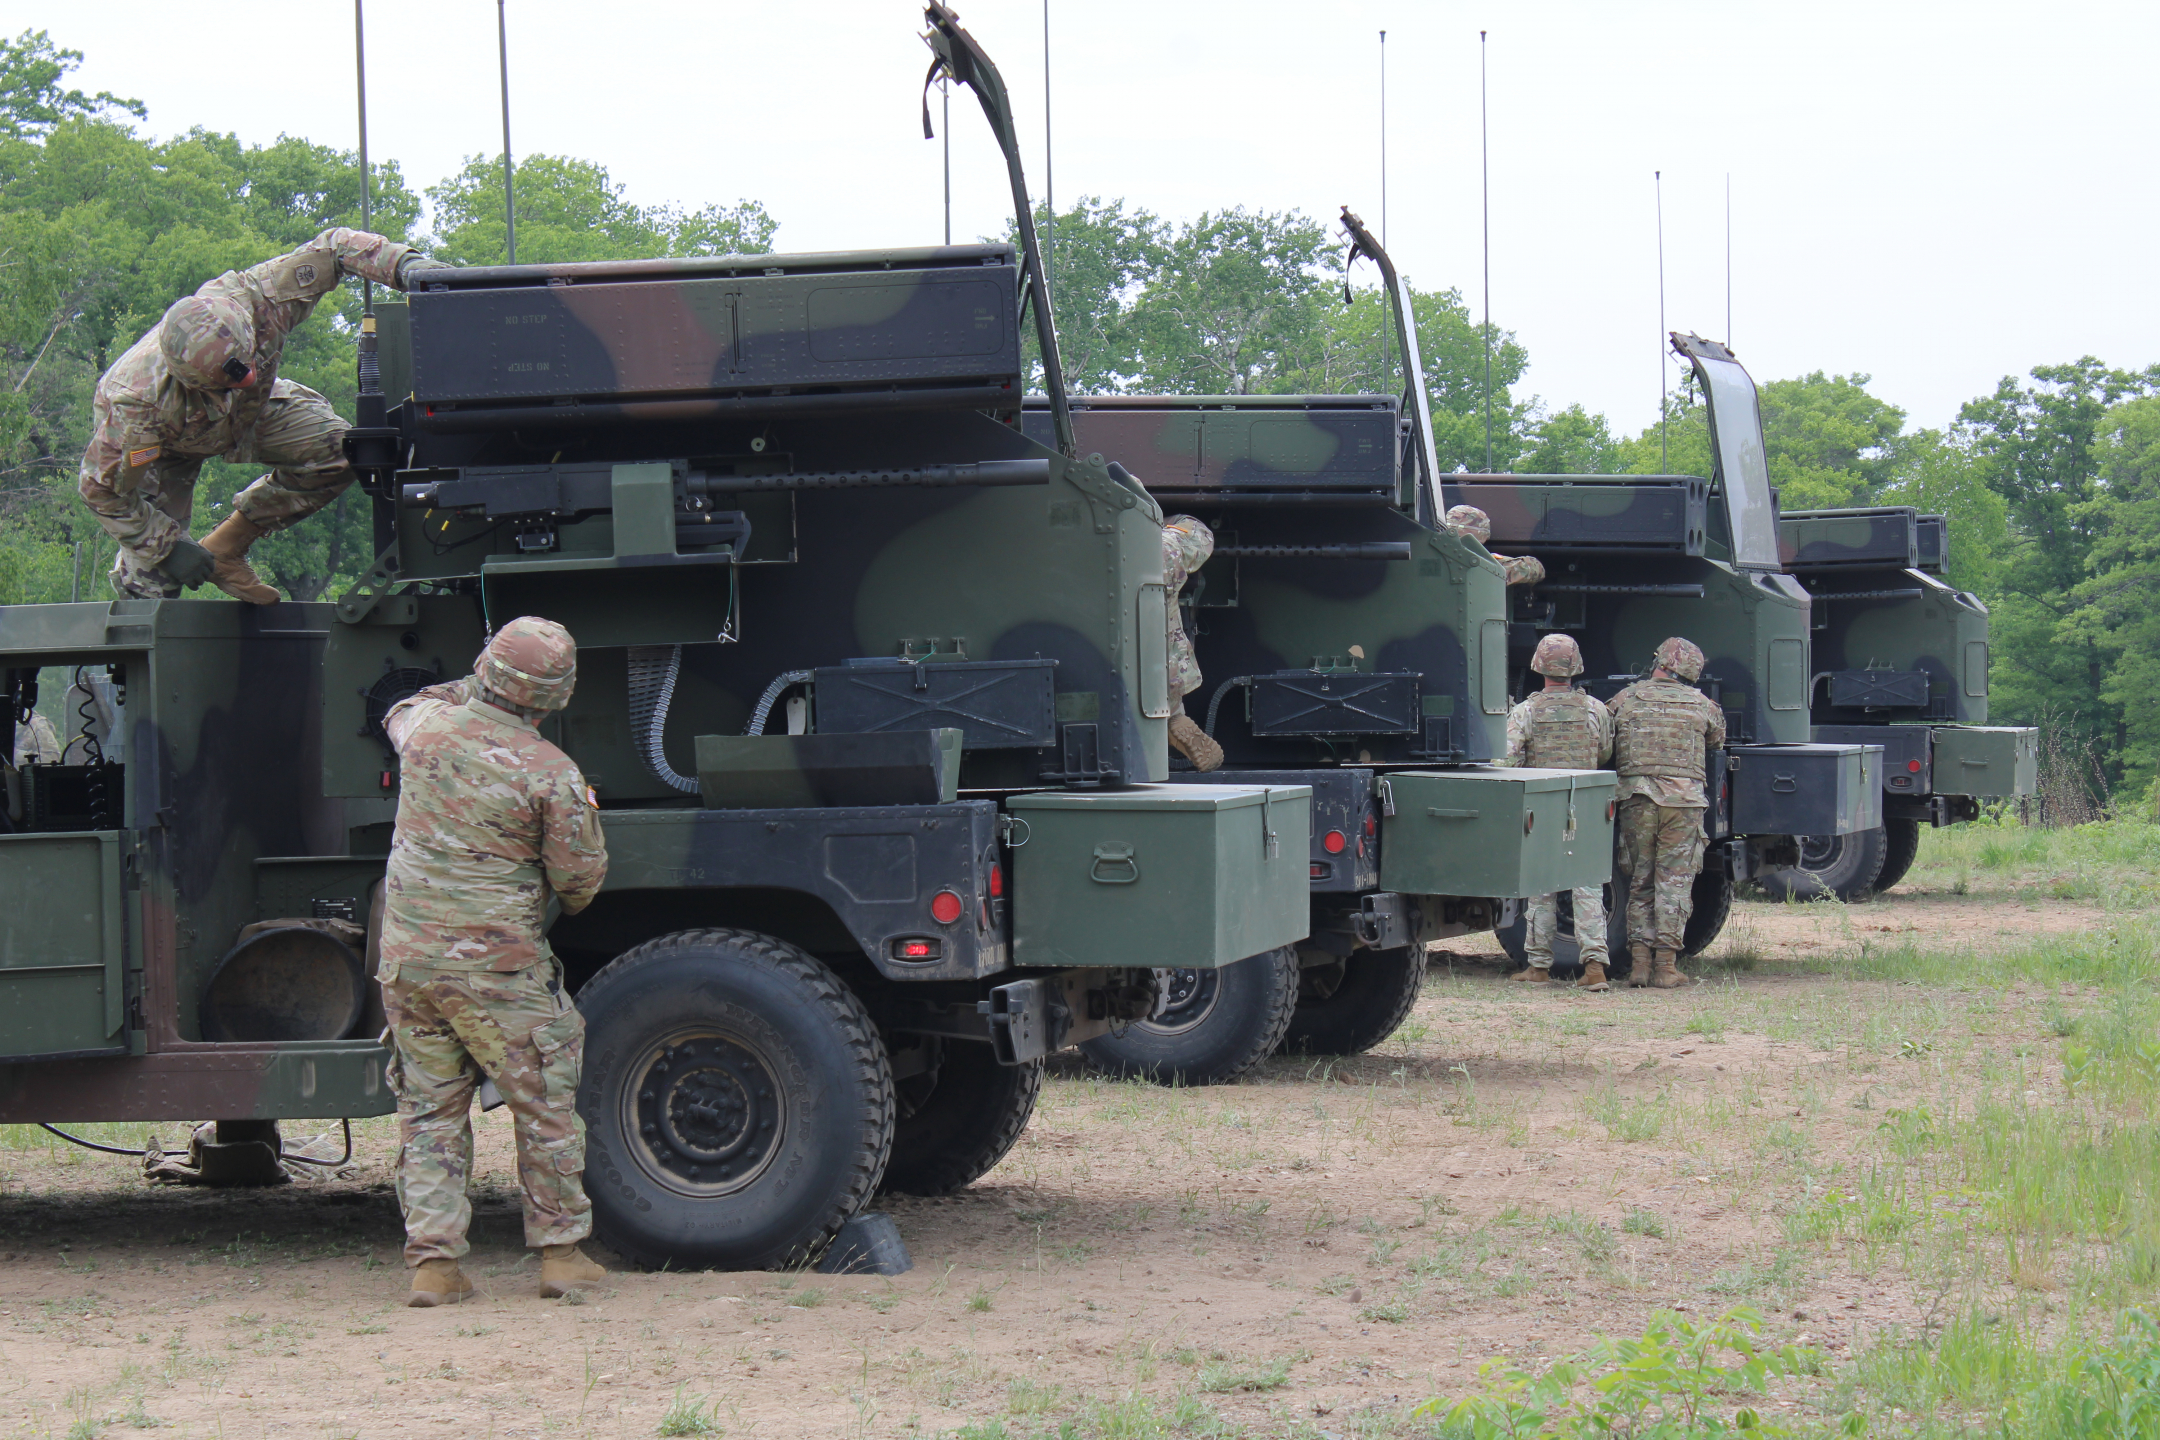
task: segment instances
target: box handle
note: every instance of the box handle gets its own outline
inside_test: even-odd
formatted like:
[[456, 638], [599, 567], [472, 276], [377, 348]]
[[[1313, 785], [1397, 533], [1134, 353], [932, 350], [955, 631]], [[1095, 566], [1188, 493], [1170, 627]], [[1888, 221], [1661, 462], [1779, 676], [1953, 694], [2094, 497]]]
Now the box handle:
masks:
[[[1140, 877], [1140, 870], [1134, 852], [1134, 847], [1129, 844], [1110, 843], [1094, 847], [1090, 878], [1099, 884], [1122, 885], [1135, 883]], [[1111, 867], [1108, 874], [1105, 867]]]
[[1269, 861], [1280, 857], [1280, 847], [1279, 838], [1272, 821], [1272, 787], [1263, 787], [1263, 813], [1262, 820], [1263, 858]]
[[1481, 811], [1474, 809], [1459, 809], [1428, 806], [1426, 811], [1429, 817], [1439, 819], [1478, 819]]
[[1779, 773], [1774, 775], [1770, 786], [1771, 792], [1783, 794], [1795, 793], [1798, 787], [1796, 777], [1787, 773]]
[[1961, 759], [1960, 764], [1965, 767], [1970, 768], [1988, 768], [1990, 762], [1986, 760]]

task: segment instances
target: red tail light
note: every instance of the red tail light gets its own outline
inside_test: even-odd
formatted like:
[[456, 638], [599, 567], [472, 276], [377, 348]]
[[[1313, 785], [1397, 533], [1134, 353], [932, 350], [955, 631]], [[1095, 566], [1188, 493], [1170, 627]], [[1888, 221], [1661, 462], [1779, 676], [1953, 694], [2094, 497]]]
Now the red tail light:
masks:
[[992, 898], [1001, 898], [1004, 890], [1004, 884], [1001, 865], [993, 863], [990, 868], [988, 891]]
[[1325, 851], [1330, 854], [1339, 854], [1343, 852], [1347, 844], [1346, 836], [1340, 830], [1331, 830], [1323, 836], [1322, 844]]
[[963, 912], [963, 903], [957, 894], [949, 890], [939, 891], [933, 898], [930, 907], [933, 918], [942, 924], [951, 924], [958, 920]]
[[1908, 768], [1909, 772], [1918, 774], [1922, 769], [1922, 762], [1916, 758], [1908, 762]]

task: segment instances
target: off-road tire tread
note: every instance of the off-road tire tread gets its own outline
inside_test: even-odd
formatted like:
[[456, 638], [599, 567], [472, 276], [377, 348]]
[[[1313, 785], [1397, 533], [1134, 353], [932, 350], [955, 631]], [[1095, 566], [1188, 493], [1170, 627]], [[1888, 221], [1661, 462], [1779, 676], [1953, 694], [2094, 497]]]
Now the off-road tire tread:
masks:
[[[1833, 894], [1846, 903], [1863, 903], [1884, 888], [1881, 877], [1887, 863], [1889, 845], [1886, 821], [1882, 844], [1875, 846], [1876, 862], [1871, 869], [1862, 859], [1852, 875], [1834, 886], [1819, 873], [1796, 867], [1767, 872], [1758, 881], [1766, 895], [1773, 900], [1797, 899], [1810, 900]], [[1867, 832], [1847, 837], [1848, 842], [1863, 841]], [[1840, 863], [1846, 858], [1841, 850]]]
[[[1291, 1053], [1355, 1055], [1367, 1052], [1385, 1041], [1407, 1020], [1421, 993], [1426, 968], [1422, 946], [1415, 943], [1398, 949], [1410, 952], [1403, 958], [1411, 963], [1406, 982], [1390, 1000], [1387, 1008], [1364, 1018], [1365, 1023], [1350, 1028], [1349, 1043], [1340, 1049], [1316, 1049], [1298, 1044], [1302, 1037], [1290, 1033], [1297, 1028], [1295, 1013], [1286, 1029], [1282, 1046]], [[1394, 951], [1361, 950], [1350, 958], [1354, 961], [1361, 956], [1376, 959], [1381, 955], [1394, 955]]]
[[1920, 841], [1920, 821], [1912, 819], [1886, 819], [1884, 823], [1885, 839], [1885, 856], [1882, 868], [1875, 882], [1875, 893], [1886, 892], [1903, 880], [1916, 859]]
[[1295, 946], [1284, 946], [1234, 963], [1253, 966], [1271, 960], [1276, 964], [1278, 983], [1273, 987], [1269, 1009], [1241, 1047], [1204, 1069], [1161, 1062], [1149, 1064], [1115, 1059], [1104, 1060], [1084, 1042], [1081, 1048], [1090, 1068], [1114, 1078], [1147, 1080], [1166, 1086], [1217, 1085], [1231, 1083], [1253, 1070], [1280, 1048], [1294, 1017], [1299, 988]]
[[902, 1164], [903, 1178], [896, 1180], [893, 1175], [894, 1165], [889, 1162], [881, 1187], [888, 1192], [921, 1196], [942, 1196], [965, 1187], [995, 1167], [1009, 1153], [1029, 1124], [1044, 1081], [1045, 1067], [1041, 1061], [1011, 1068], [1026, 1077], [979, 1143], [965, 1152], [950, 1151], [924, 1160], [920, 1165]]
[[[1705, 880], [1713, 877], [1713, 872], [1702, 872], [1697, 874], [1693, 896], [1693, 907], [1683, 935], [1684, 947], [1680, 953], [1682, 958], [1695, 957], [1715, 942], [1729, 919], [1734, 899], [1734, 887], [1721, 872], [1714, 872], [1715, 885], [1705, 885]], [[1711, 891], [1711, 900], [1706, 905], [1703, 892], [1706, 888]]]
[[[733, 946], [738, 953], [787, 974], [811, 991], [839, 1024], [859, 1082], [870, 1098], [862, 1117], [864, 1139], [848, 1185], [812, 1224], [809, 1236], [763, 1262], [768, 1271], [801, 1268], [822, 1253], [844, 1223], [860, 1211], [879, 1187], [890, 1151], [897, 1111], [889, 1061], [878, 1029], [858, 997], [830, 968], [799, 947], [762, 933], [725, 927], [673, 932], [635, 946], [601, 968], [579, 991], [580, 1001], [623, 980], [642, 965], [684, 947]], [[602, 1229], [595, 1237], [644, 1271], [666, 1268], [669, 1257]]]

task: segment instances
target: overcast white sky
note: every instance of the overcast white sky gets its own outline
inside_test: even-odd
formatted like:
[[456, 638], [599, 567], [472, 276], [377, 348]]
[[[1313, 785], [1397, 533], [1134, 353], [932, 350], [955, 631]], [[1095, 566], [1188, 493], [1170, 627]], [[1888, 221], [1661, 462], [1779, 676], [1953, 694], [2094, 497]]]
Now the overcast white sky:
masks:
[[[1919, 425], [1939, 425], [2005, 374], [2089, 353], [2126, 367], [2160, 361], [2160, 197], [2152, 148], [2160, 127], [2160, 5], [2145, 3], [1567, 3], [1563, 0], [1050, 0], [1056, 197], [1121, 196], [1173, 219], [1236, 204], [1332, 217], [1344, 202], [1379, 222], [1379, 30], [1387, 30], [1388, 237], [1399, 266], [1421, 287], [1460, 286], [1479, 311], [1478, 30], [1490, 37], [1493, 315], [1529, 347], [1528, 388], [1556, 407], [1578, 400], [1632, 431], [1654, 419], [1660, 375], [1653, 171], [1663, 170], [1668, 326], [1726, 334], [1725, 192], [1732, 187], [1732, 341], [1757, 378], [1862, 370]], [[785, 250], [935, 243], [943, 234], [940, 146], [919, 138], [920, 8], [904, 0], [509, 0], [513, 147], [599, 160], [640, 203], [762, 200], [779, 222]], [[267, 3], [207, 11], [167, 0], [0, 0], [0, 33], [40, 27], [88, 57], [76, 83], [142, 98], [158, 135], [203, 126], [266, 142], [285, 132], [349, 147], [355, 136], [350, 6]], [[417, 189], [501, 144], [494, 5], [487, 0], [367, 0], [372, 154], [397, 159]], [[1002, 68], [1023, 121], [1029, 182], [1043, 189], [1043, 0], [966, 0], [960, 16]], [[955, 94], [954, 238], [995, 233], [1009, 206], [985, 124]]]

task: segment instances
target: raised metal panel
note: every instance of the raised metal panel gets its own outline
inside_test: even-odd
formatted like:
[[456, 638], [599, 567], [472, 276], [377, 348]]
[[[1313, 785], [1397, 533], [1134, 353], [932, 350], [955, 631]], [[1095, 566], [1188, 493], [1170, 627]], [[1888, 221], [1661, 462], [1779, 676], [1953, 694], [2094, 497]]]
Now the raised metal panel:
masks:
[[1484, 713], [1491, 715], [1504, 715], [1508, 708], [1508, 622], [1504, 619], [1487, 619], [1482, 622], [1480, 631], [1481, 703]]
[[1808, 678], [1806, 641], [1797, 638], [1782, 637], [1772, 639], [1769, 646], [1768, 708], [1775, 711], [1797, 711], [1805, 708]]
[[1147, 719], [1167, 718], [1172, 712], [1174, 699], [1168, 691], [1168, 602], [1165, 586], [1157, 581], [1138, 586], [1136, 604], [1138, 686], [1141, 712]]
[[1925, 708], [1929, 693], [1929, 677], [1925, 672], [1888, 670], [1833, 671], [1828, 677], [1829, 702], [1833, 707], [1866, 709]]
[[1989, 643], [1983, 640], [1969, 640], [1964, 645], [1964, 671], [1963, 680], [1965, 692], [1969, 697], [1986, 697], [1989, 687]]

